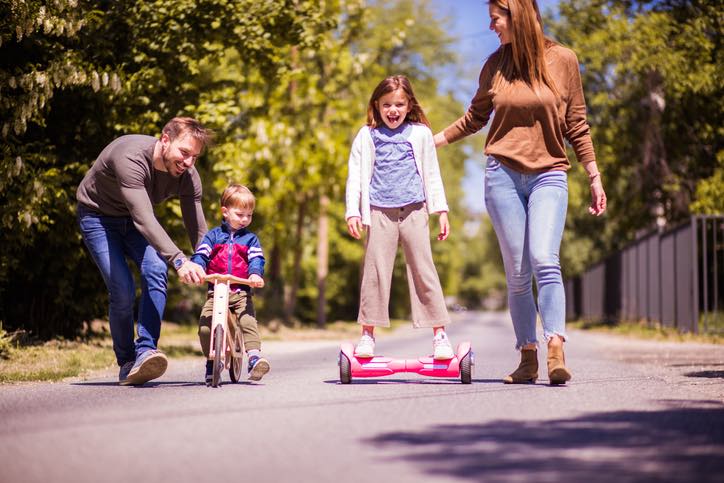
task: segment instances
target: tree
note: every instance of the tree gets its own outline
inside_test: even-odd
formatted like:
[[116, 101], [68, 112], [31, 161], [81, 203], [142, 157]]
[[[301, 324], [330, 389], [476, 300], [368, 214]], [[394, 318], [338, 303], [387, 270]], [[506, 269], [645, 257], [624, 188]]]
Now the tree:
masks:
[[[323, 33], [316, 47], [293, 46], [279, 50], [280, 57], [291, 59], [291, 68], [282, 74], [275, 85], [268, 85], [263, 77], [247, 76], [247, 82], [218, 92], [208, 91], [204, 98], [247, 108], [236, 114], [245, 122], [232, 127], [213, 151], [215, 176], [214, 189], [220, 190], [231, 178], [247, 184], [259, 195], [258, 217], [254, 228], [259, 231], [270, 262], [269, 288], [259, 306], [264, 317], [297, 317], [305, 321], [356, 317], [361, 250], [358, 243], [349, 239], [344, 222], [344, 191], [349, 151], [352, 139], [365, 120], [366, 106], [372, 89], [383, 78], [396, 72], [410, 76], [423, 103], [436, 123], [451, 112], [458, 113], [463, 109], [449, 97], [438, 95], [433, 73], [434, 67], [453, 59], [446, 47], [447, 39], [438, 21], [431, 16], [428, 1], [399, 0], [394, 2], [380, 2], [367, 6], [362, 1], [324, 2], [324, 18], [333, 19], [334, 27]], [[462, 149], [449, 150], [442, 160], [449, 197], [455, 207], [460, 197], [459, 181], [462, 176]], [[441, 273], [454, 282], [451, 268], [456, 259], [453, 240], [436, 250], [437, 259], [443, 259]], [[224, 61], [213, 67], [210, 78], [234, 79], [238, 58], [225, 56]], [[212, 104], [201, 103], [198, 112], [203, 119], [205, 109], [217, 110]], [[398, 299], [407, 299], [405, 284], [396, 283], [396, 288], [402, 295]], [[329, 268], [324, 260], [324, 251], [328, 251]], [[396, 35], [391, 39], [389, 33], [394, 25]], [[405, 303], [398, 311], [405, 315]]]
[[[428, 0], [400, 0], [367, 4], [361, 0], [206, 0], [97, 2], [78, 0], [48, 2], [11, 0], [0, 4], [0, 107], [3, 142], [0, 202], [1, 238], [6, 249], [0, 256], [0, 318], [8, 329], [23, 327], [42, 337], [77, 334], [82, 322], [105, 314], [105, 291], [81, 241], [74, 217], [74, 192], [84, 173], [105, 144], [119, 135], [134, 132], [156, 134], [170, 116], [193, 115], [217, 132], [217, 142], [197, 164], [204, 182], [206, 213], [218, 213], [217, 196], [231, 180], [245, 183], [258, 195], [254, 229], [259, 232], [268, 260], [268, 287], [257, 300], [263, 318], [285, 316], [315, 321], [320, 306], [327, 318], [355, 318], [362, 246], [345, 234], [343, 197], [350, 141], [364, 121], [367, 101], [374, 85], [389, 74], [408, 74], [435, 128], [463, 110], [450, 96], [438, 93], [435, 68], [454, 60], [440, 22], [432, 16]], [[455, 229], [462, 227], [460, 180], [463, 174], [464, 147], [455, 145], [440, 154]], [[454, 292], [460, 282], [457, 273], [462, 264], [460, 237], [433, 245], [444, 286]], [[160, 205], [155, 212], [167, 231], [189, 251], [176, 202]], [[181, 287], [172, 276], [168, 310], [201, 296], [198, 288]], [[392, 314], [406, 316], [406, 288], [396, 282]], [[328, 247], [328, 264], [317, 257]], [[321, 213], [327, 213], [327, 235], [319, 229], [325, 226]], [[218, 224], [217, 215], [209, 215], [209, 223]], [[405, 278], [399, 269], [395, 281]]]
[[604, 220], [590, 218], [584, 210], [589, 201], [585, 177], [575, 172], [571, 178], [571, 207], [563, 256], [579, 269], [634, 238], [638, 230], [654, 228], [656, 221], [675, 224], [689, 215], [693, 209], [720, 206], [716, 180], [721, 179], [723, 90], [724, 86], [721, 48], [724, 13], [719, 2], [688, 0], [649, 1], [611, 0], [565, 0], [559, 4], [560, 18], [547, 20], [554, 38], [573, 49], [579, 57], [596, 150], [609, 200], [609, 211]]
[[[104, 145], [118, 135], [130, 132], [157, 133], [168, 118], [190, 112], [189, 106], [198, 104], [204, 93], [198, 88], [206, 86], [201, 67], [216, 62], [230, 49], [243, 59], [242, 66], [272, 79], [289, 65], [276, 54], [284, 45], [313, 45], [319, 32], [330, 26], [315, 1], [270, 0], [132, 1], [99, 2], [68, 0], [51, 2], [10, 0], [0, 4], [3, 21], [0, 25], [0, 111], [2, 115], [2, 174], [0, 201], [1, 238], [5, 249], [0, 256], [1, 319], [7, 329], [22, 327], [42, 337], [76, 334], [83, 321], [104, 313], [104, 292], [82, 246], [74, 218], [74, 192], [84, 172]], [[179, 229], [172, 206], [159, 213], [171, 232]], [[203, 120], [214, 126], [215, 116]]]

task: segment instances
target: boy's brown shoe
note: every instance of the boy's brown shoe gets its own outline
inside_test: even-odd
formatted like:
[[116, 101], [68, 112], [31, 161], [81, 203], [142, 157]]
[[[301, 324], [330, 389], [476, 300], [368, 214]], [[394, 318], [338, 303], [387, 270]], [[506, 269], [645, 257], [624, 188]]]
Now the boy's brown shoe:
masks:
[[538, 377], [538, 365], [537, 352], [536, 348], [531, 350], [521, 350], [521, 361], [518, 367], [514, 372], [503, 379], [503, 382], [507, 384], [534, 384]]
[[564, 384], [571, 379], [572, 375], [565, 366], [565, 358], [562, 346], [549, 346], [547, 360], [549, 380], [551, 385], [557, 385]]

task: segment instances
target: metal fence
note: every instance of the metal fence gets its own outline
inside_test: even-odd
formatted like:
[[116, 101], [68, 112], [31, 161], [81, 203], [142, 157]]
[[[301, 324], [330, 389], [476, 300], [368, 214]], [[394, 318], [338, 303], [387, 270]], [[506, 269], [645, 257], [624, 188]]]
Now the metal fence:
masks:
[[600, 320], [609, 322], [646, 320], [652, 325], [675, 328], [682, 332], [705, 333], [724, 333], [724, 216], [694, 216], [686, 223], [667, 231], [649, 233], [588, 270], [583, 275], [565, 281], [567, 306], [566, 313], [568, 319]]

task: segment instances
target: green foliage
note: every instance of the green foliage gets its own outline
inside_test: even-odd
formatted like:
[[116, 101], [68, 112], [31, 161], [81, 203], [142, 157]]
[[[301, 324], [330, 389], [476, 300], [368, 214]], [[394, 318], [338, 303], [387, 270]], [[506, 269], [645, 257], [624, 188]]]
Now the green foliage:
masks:
[[[322, 34], [314, 47], [297, 45], [278, 50], [277, 56], [288, 60], [291, 66], [271, 84], [265, 76], [249, 74], [241, 81], [240, 58], [228, 51], [218, 63], [202, 66], [203, 77], [209, 80], [198, 106], [188, 110], [201, 119], [220, 117], [220, 140], [209, 154], [215, 160], [203, 179], [212, 181], [207, 192], [219, 193], [231, 180], [248, 185], [256, 193], [258, 201], [253, 229], [259, 234], [267, 256], [269, 285], [259, 306], [262, 317], [280, 316], [284, 296], [297, 288], [297, 318], [311, 323], [316, 317], [318, 291], [316, 271], [320, 198], [329, 197], [329, 267], [325, 283], [328, 315], [332, 319], [356, 319], [359, 290], [359, 273], [363, 247], [347, 235], [344, 220], [344, 195], [349, 151], [353, 137], [365, 122], [368, 99], [375, 85], [385, 77], [399, 72], [410, 77], [417, 95], [435, 126], [442, 127], [442, 119], [460, 113], [463, 108], [447, 96], [438, 95], [433, 69], [453, 58], [446, 45], [447, 38], [426, 1], [399, 0], [366, 6], [362, 1], [324, 2], [324, 17], [335, 19], [333, 28]], [[442, 155], [441, 163], [452, 211], [460, 215], [460, 182], [464, 157], [461, 147]], [[434, 243], [436, 259], [443, 281], [454, 281], [460, 242]], [[408, 295], [401, 255], [394, 277], [391, 311], [394, 316], [406, 317]], [[207, 214], [219, 213], [216, 197], [212, 195]], [[430, 225], [436, 229], [436, 217]], [[454, 283], [445, 283], [455, 290]]]
[[2, 328], [2, 325], [0, 321], [0, 359], [5, 359], [9, 358], [12, 350], [13, 346], [11, 338], [7, 332]]
[[724, 109], [724, 68], [721, 48], [724, 14], [720, 2], [704, 2], [692, 0], [648, 1], [613, 0], [564, 0], [560, 2], [560, 17], [547, 22], [553, 37], [576, 52], [582, 65], [582, 74], [598, 161], [609, 200], [609, 209], [603, 220], [589, 216], [586, 209], [590, 201], [586, 178], [575, 171], [571, 177], [570, 210], [562, 254], [564, 268], [571, 274], [579, 271], [633, 238], [638, 230], [650, 228], [659, 217], [672, 225], [693, 212], [709, 212], [721, 209], [721, 176], [722, 116]]
[[[75, 220], [74, 190], [97, 154], [112, 139], [124, 133], [157, 134], [166, 120], [176, 115], [193, 115], [217, 132], [217, 142], [197, 164], [205, 184], [205, 207], [210, 226], [219, 223], [218, 194], [232, 179], [251, 186], [258, 198], [254, 229], [259, 232], [267, 254], [270, 284], [256, 304], [263, 317], [278, 313], [284, 293], [298, 286], [298, 315], [307, 320], [315, 319], [317, 223], [321, 196], [330, 197], [330, 267], [326, 283], [329, 318], [353, 318], [356, 312], [362, 244], [348, 237], [343, 223], [345, 166], [352, 138], [364, 121], [367, 101], [373, 86], [388, 74], [403, 73], [411, 77], [423, 104], [438, 128], [445, 113], [462, 111], [448, 96], [438, 96], [434, 68], [453, 59], [442, 26], [432, 16], [428, 1], [401, 0], [367, 5], [361, 0], [207, 0], [94, 2], [79, 0], [47, 2], [10, 0], [0, 4], [0, 133], [2, 137], [0, 191], [0, 236], [5, 249], [0, 256], [0, 316], [10, 329], [22, 327], [42, 338], [75, 335], [84, 320], [104, 316], [107, 305], [105, 290], [79, 236]], [[199, 288], [181, 287], [172, 275], [168, 313], [190, 321], [197, 317], [192, 303], [204, 297]], [[453, 213], [459, 206], [463, 151], [456, 148], [440, 157]], [[190, 250], [175, 201], [157, 207], [156, 216], [182, 248]], [[434, 245], [443, 280], [454, 281], [460, 243], [453, 241]]]
[[[489, 308], [500, 308], [498, 303], [504, 300], [506, 289], [506, 282], [497, 239], [488, 215], [482, 215], [476, 220], [471, 220], [462, 234], [464, 239], [463, 244], [466, 248], [462, 269], [459, 273], [460, 285], [458, 296], [460, 303], [471, 309], [476, 309], [482, 306]], [[485, 301], [487, 297], [491, 301]]]
[[718, 165], [711, 177], [699, 180], [696, 188], [695, 199], [690, 208], [693, 214], [697, 214], [720, 215], [724, 214], [724, 151], [718, 152]]
[[130, 132], [157, 133], [169, 117], [187, 113], [186, 106], [199, 104], [202, 66], [213, 63], [230, 48], [245, 60], [240, 66], [272, 79], [289, 65], [276, 55], [279, 49], [288, 44], [312, 46], [320, 31], [331, 26], [314, 1], [147, 1], [86, 2], [74, 0], [49, 2], [12, 0], [0, 3], [0, 111], [2, 139], [0, 193], [0, 235], [4, 249], [0, 257], [0, 314], [9, 329], [24, 327], [40, 337], [75, 334], [83, 320], [104, 315], [105, 297], [100, 278], [83, 249], [74, 219], [74, 192], [82, 176], [102, 147], [118, 135]]

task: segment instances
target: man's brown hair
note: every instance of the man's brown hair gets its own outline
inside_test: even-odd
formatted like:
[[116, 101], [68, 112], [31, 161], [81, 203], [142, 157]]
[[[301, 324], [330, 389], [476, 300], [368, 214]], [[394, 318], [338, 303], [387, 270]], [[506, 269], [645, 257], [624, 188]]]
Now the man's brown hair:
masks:
[[204, 128], [200, 122], [193, 118], [189, 117], [175, 117], [169, 121], [163, 128], [162, 133], [167, 135], [171, 141], [185, 134], [189, 134], [201, 143], [203, 147], [207, 146], [213, 139], [213, 133], [211, 130]]

